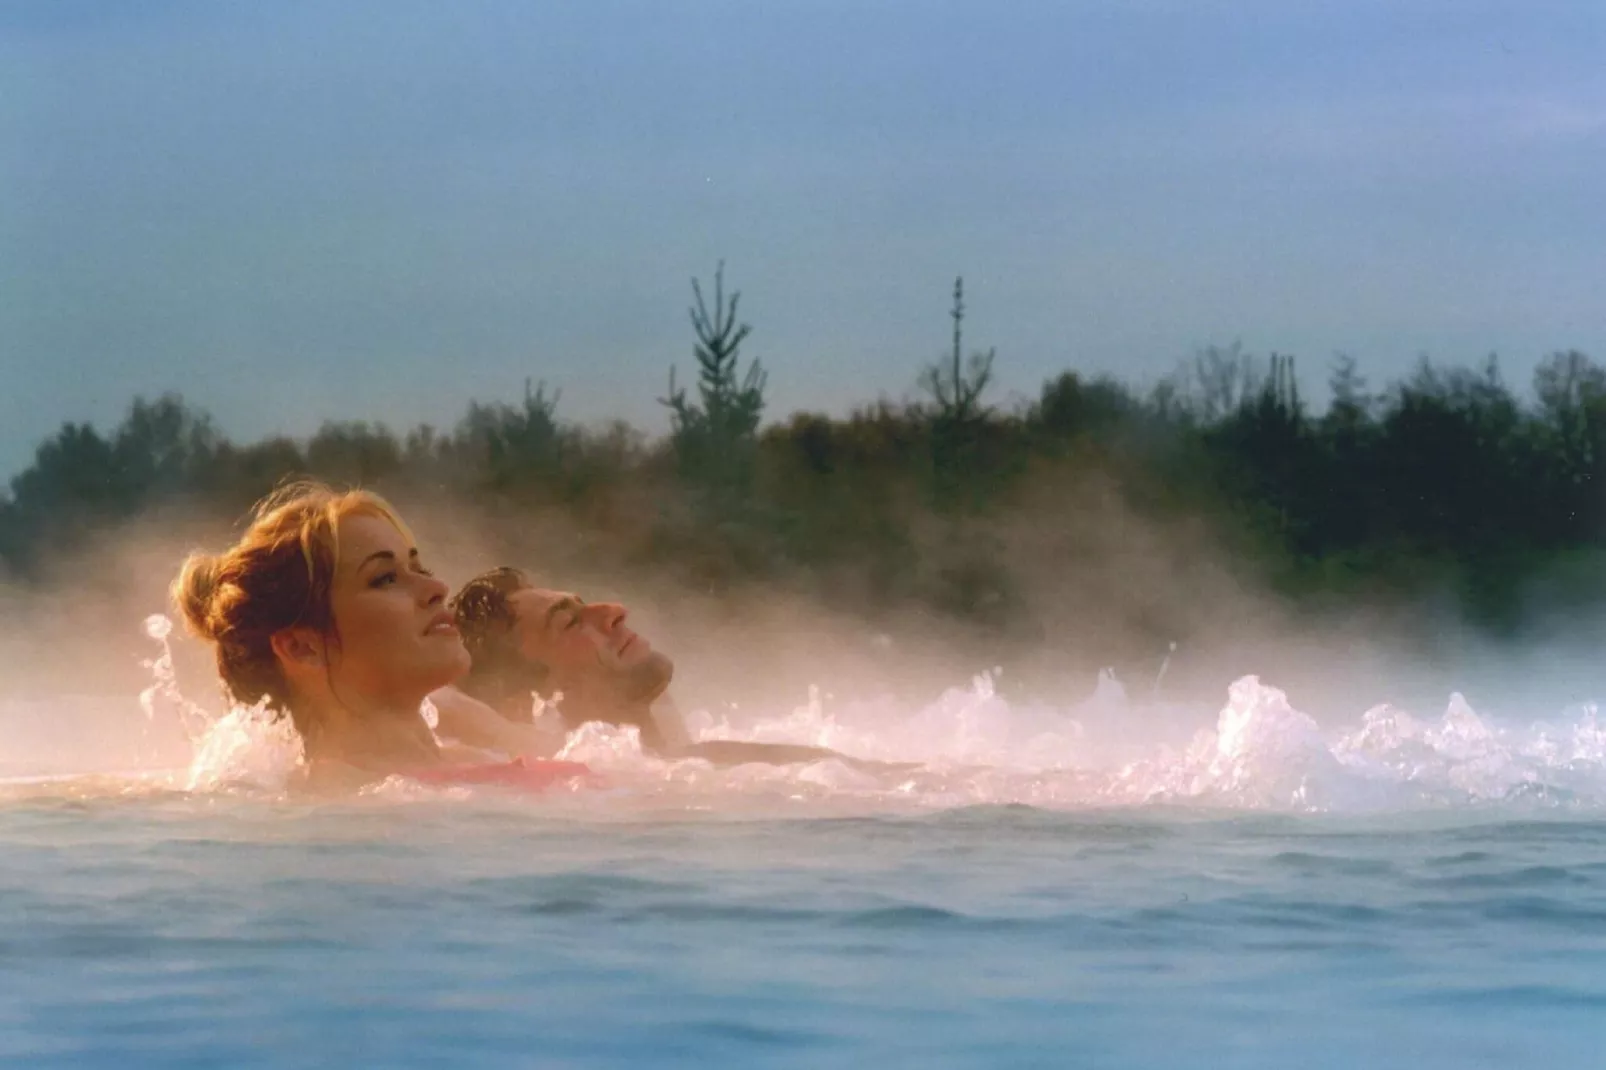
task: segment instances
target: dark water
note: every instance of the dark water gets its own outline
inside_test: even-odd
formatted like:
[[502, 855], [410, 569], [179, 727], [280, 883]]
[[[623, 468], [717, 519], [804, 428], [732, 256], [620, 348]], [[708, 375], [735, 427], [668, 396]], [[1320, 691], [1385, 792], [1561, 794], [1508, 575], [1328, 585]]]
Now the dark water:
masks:
[[392, 798], [316, 807], [244, 796], [155, 793], [131, 797], [10, 799], [0, 812], [0, 1059], [14, 1066], [910, 1066], [1491, 1067], [1600, 1065], [1606, 1041], [1606, 820], [1497, 807], [1356, 817], [1250, 815], [1181, 808], [1052, 812], [1021, 806], [972, 807], [908, 816], [593, 815], [571, 801]]

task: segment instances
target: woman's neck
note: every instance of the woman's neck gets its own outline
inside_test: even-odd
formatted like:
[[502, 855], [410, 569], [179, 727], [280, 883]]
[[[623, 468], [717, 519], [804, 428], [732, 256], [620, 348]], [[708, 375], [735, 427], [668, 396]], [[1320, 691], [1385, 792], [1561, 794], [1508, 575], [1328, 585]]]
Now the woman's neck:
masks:
[[402, 772], [440, 763], [441, 756], [432, 734], [417, 708], [375, 706], [353, 707], [331, 700], [317, 704], [309, 719], [316, 727], [304, 742], [308, 764], [338, 763], [380, 773]]

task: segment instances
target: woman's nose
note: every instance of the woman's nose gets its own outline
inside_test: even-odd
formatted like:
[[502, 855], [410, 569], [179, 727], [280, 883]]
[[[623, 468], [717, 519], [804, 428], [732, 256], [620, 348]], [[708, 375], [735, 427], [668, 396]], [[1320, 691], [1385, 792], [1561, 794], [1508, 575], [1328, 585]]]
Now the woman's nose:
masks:
[[443, 602], [449, 592], [448, 586], [436, 576], [419, 573], [421, 595], [425, 605], [433, 605], [439, 602]]

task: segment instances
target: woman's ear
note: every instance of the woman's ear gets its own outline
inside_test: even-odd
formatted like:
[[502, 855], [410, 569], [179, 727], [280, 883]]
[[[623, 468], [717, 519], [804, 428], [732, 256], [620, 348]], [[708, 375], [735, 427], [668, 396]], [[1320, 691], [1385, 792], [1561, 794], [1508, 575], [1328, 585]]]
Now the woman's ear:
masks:
[[297, 627], [284, 629], [275, 633], [270, 640], [271, 648], [281, 664], [288, 668], [327, 669], [327, 646], [322, 635], [310, 628]]

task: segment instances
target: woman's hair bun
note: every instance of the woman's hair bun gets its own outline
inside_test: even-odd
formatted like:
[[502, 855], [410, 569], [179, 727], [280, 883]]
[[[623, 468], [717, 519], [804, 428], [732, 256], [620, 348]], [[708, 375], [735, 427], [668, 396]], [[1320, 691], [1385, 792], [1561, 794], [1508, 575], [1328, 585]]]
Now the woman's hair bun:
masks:
[[199, 637], [211, 641], [218, 638], [218, 622], [213, 611], [219, 576], [220, 558], [201, 552], [194, 552], [187, 557], [172, 587], [172, 599], [190, 631]]

